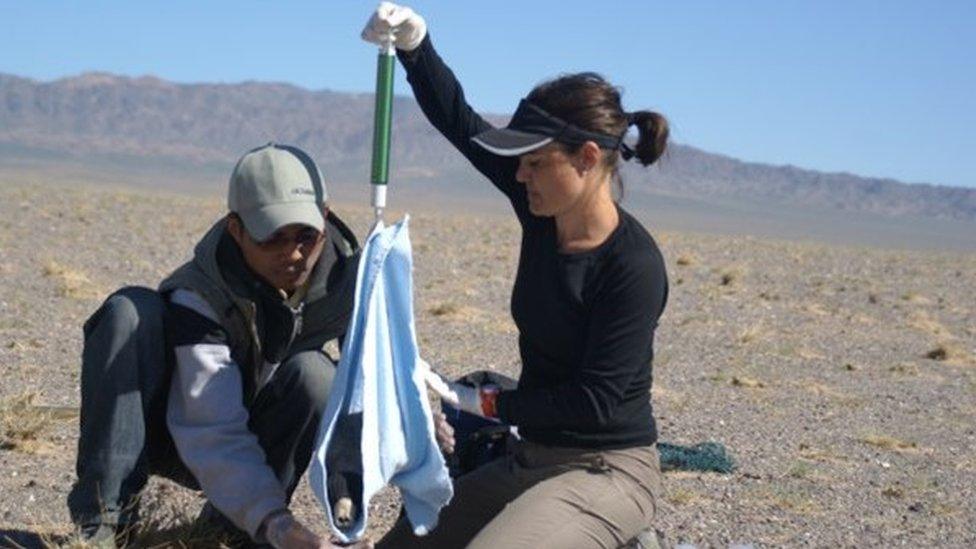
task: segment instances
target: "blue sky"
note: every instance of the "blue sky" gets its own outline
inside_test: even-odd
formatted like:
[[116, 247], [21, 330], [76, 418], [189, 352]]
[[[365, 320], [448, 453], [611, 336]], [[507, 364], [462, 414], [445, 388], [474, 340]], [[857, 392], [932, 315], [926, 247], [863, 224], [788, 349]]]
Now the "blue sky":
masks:
[[[747, 160], [924, 182], [976, 187], [976, 152], [976, 1], [825, 1], [605, 2], [485, 0], [474, 2], [440, 0], [410, 3], [427, 20], [436, 46], [464, 83], [470, 100], [480, 111], [506, 113], [537, 82], [565, 71], [596, 70], [624, 88], [627, 109], [652, 108], [671, 118], [675, 140]], [[132, 75], [152, 74], [179, 82], [283, 81], [314, 89], [369, 92], [374, 84], [374, 50], [359, 40], [358, 33], [376, 2], [359, 0], [304, 2], [107, 2], [0, 1], [0, 71], [45, 80], [95, 70]], [[409, 93], [401, 77], [397, 92]]]

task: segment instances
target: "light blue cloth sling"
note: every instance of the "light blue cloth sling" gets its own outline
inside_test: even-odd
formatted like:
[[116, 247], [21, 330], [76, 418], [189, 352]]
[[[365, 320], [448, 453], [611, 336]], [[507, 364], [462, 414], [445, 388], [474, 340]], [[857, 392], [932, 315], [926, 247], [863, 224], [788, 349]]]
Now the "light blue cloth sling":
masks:
[[[437, 446], [415, 335], [412, 296], [412, 258], [407, 218], [385, 229], [381, 222], [367, 238], [358, 271], [355, 304], [332, 391], [321, 425], [309, 473], [310, 486], [325, 509], [333, 531], [344, 542], [360, 539], [365, 532], [370, 498], [388, 484], [399, 486], [407, 516], [417, 535], [424, 535], [436, 526], [440, 509], [450, 501], [453, 490], [444, 459]], [[354, 523], [344, 531], [336, 526], [328, 496], [326, 452], [333, 438], [337, 421], [345, 414], [362, 413], [361, 450], [363, 481], [362, 506]], [[335, 440], [338, 445], [349, 441]]]

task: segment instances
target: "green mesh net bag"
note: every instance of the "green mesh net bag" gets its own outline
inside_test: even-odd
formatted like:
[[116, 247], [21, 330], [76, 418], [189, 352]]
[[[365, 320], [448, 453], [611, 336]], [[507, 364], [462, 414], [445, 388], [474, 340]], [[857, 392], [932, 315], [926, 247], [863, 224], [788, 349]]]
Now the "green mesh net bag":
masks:
[[690, 471], [713, 472], [728, 474], [734, 470], [736, 464], [723, 445], [715, 442], [706, 442], [689, 446], [685, 446], [659, 442], [657, 445], [660, 456], [661, 471]]

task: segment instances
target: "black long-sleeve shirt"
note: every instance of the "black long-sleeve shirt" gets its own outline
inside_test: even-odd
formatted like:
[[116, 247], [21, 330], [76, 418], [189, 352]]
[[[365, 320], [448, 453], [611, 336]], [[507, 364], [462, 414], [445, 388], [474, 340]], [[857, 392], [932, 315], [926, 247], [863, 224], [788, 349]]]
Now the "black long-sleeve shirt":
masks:
[[501, 420], [518, 426], [520, 434], [528, 440], [556, 446], [612, 449], [650, 444], [658, 439], [650, 401], [654, 331], [667, 299], [668, 287], [663, 258], [651, 235], [630, 214], [618, 207], [620, 223], [604, 243], [584, 253], [559, 253], [554, 218], [531, 215], [525, 187], [515, 180], [518, 159], [491, 154], [469, 139], [492, 126], [468, 106], [459, 82], [437, 54], [428, 35], [415, 51], [398, 53], [418, 103], [432, 124], [483, 174], [509, 198], [522, 227], [521, 253], [511, 301], [511, 312], [518, 328], [522, 370], [517, 390], [501, 392], [496, 405]]

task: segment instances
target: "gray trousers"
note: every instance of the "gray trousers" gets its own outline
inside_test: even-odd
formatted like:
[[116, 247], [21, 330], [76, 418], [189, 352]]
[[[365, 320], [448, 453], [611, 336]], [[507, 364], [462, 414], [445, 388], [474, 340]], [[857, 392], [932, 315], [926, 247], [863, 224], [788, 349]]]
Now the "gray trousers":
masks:
[[617, 548], [625, 545], [640, 532], [652, 525], [661, 488], [661, 476], [656, 446], [637, 447], [619, 450], [590, 450], [550, 447], [526, 441], [512, 443], [509, 454], [456, 479], [454, 500], [440, 513], [438, 526], [426, 537], [415, 537], [408, 522], [402, 517], [378, 545], [378, 549], [426, 547], [440, 549], [463, 548]]
[[[196, 481], [179, 458], [166, 424], [166, 411], [173, 361], [165, 340], [164, 322], [166, 305], [161, 295], [148, 288], [126, 287], [111, 295], [84, 325], [84, 345], [82, 359], [80, 429], [76, 467], [78, 476], [67, 498], [69, 510], [74, 523], [87, 528], [101, 524], [120, 525], [131, 523], [138, 512], [137, 497], [151, 473], [165, 476], [191, 488], [198, 489]], [[265, 452], [268, 461], [290, 498], [310, 460], [319, 422], [324, 410], [335, 373], [335, 364], [321, 351], [306, 351], [288, 357], [281, 363], [272, 379], [258, 394], [249, 408], [249, 425]]]

